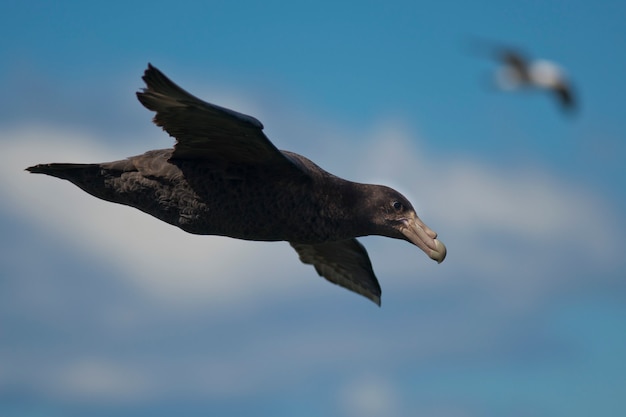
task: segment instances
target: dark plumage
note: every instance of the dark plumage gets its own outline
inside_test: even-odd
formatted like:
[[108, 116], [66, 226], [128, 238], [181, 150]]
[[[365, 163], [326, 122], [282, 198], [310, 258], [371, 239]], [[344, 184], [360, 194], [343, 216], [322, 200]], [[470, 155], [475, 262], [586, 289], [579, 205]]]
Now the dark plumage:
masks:
[[359, 236], [378, 235], [407, 240], [422, 249], [429, 257], [440, 262], [445, 258], [446, 248], [418, 217], [408, 200], [395, 190], [384, 186], [355, 183], [333, 176], [299, 154], [278, 150], [262, 132], [263, 125], [255, 118], [202, 101], [178, 87], [157, 69], [149, 64], [143, 78], [148, 87], [137, 93], [138, 100], [148, 109], [157, 112], [153, 121], [177, 140], [173, 149], [155, 150], [123, 160], [98, 164], [41, 164], [26, 169], [32, 173], [42, 173], [68, 180], [97, 198], [134, 207], [190, 233], [227, 236], [240, 239], [263, 241], [288, 241], [298, 253], [302, 262], [312, 264], [320, 275], [334, 283], [361, 294], [380, 305], [381, 291], [365, 248], [354, 238]]

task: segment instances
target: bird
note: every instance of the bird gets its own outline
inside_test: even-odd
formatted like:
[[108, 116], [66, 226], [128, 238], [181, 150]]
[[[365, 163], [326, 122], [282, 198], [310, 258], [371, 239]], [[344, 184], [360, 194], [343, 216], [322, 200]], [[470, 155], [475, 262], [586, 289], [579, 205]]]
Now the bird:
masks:
[[422, 222], [409, 201], [397, 191], [386, 186], [353, 182], [338, 177], [324, 170], [304, 156], [277, 148], [263, 132], [264, 125], [255, 118], [202, 100], [185, 91], [150, 63], [142, 76], [146, 86], [135, 94], [144, 107], [155, 113], [153, 121], [176, 140], [173, 148], [147, 151], [143, 154], [105, 163], [58, 163], [38, 164], [25, 169], [30, 172], [48, 175], [69, 181], [96, 198], [133, 207], [192, 234], [213, 235], [253, 241], [288, 241], [304, 264], [312, 264], [318, 274], [333, 283], [363, 296], [381, 306], [381, 289], [366, 249], [356, 238], [369, 235], [378, 235], [408, 241], [439, 263], [446, 257], [447, 249], [437, 238], [437, 234]]
[[563, 69], [553, 61], [542, 59], [530, 59], [527, 54], [517, 48], [501, 45], [497, 45], [491, 42], [479, 40], [473, 45], [481, 49], [481, 53], [487, 50], [489, 55], [497, 61], [501, 63], [501, 67], [496, 70], [495, 77], [496, 85], [503, 90], [516, 90], [522, 88], [528, 88], [547, 91], [554, 96], [562, 109], [571, 112], [575, 110], [578, 106], [571, 81], [567, 78]]

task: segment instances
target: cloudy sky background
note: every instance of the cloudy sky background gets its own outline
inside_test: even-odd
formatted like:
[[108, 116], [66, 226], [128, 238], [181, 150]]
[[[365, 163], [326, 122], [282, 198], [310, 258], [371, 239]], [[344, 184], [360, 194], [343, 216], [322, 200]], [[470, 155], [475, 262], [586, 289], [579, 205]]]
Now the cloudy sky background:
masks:
[[[626, 3], [605, 1], [499, 2], [298, 2], [131, 2], [101, 5], [73, 2], [6, 2], [0, 8], [0, 353], [0, 416], [131, 416], [208, 415], [392, 417], [414, 415], [438, 417], [619, 415], [626, 412], [626, 263], [624, 259], [626, 220], [626, 120], [624, 116]], [[151, 124], [151, 115], [134, 98], [147, 62], [153, 63], [183, 87], [206, 100], [252, 115], [263, 121], [266, 133], [278, 147], [304, 154], [329, 171], [351, 180], [389, 184], [407, 195], [426, 224], [438, 232], [450, 253], [439, 266], [406, 242], [376, 237], [363, 238], [383, 289], [382, 308], [321, 279], [310, 266], [302, 264], [287, 243], [261, 243], [190, 235], [130, 208], [97, 200], [65, 181], [24, 173], [24, 167], [43, 162], [103, 162], [170, 146], [173, 140]], [[476, 37], [520, 46], [537, 57], [554, 59], [567, 69], [582, 103], [576, 115], [563, 114], [549, 95], [496, 92], [489, 82], [494, 63], [470, 47]]]

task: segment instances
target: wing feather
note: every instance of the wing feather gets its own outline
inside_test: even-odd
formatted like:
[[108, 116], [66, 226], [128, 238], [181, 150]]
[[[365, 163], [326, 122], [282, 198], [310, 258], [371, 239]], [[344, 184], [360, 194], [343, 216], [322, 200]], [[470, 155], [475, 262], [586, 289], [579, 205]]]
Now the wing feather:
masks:
[[156, 112], [153, 121], [176, 139], [172, 159], [202, 159], [232, 163], [265, 165], [274, 169], [285, 169], [300, 171], [298, 167], [270, 142], [262, 131], [263, 127], [262, 123], [253, 117], [203, 101], [179, 87], [154, 66], [149, 63], [143, 77], [147, 87], [136, 93], [139, 101], [148, 109]]
[[380, 306], [381, 289], [373, 270], [370, 259], [364, 246], [355, 239], [349, 239], [340, 241], [317, 244], [303, 244], [290, 242], [291, 246], [297, 251], [301, 261], [306, 264], [313, 264], [318, 274], [333, 283], [364, 296]]

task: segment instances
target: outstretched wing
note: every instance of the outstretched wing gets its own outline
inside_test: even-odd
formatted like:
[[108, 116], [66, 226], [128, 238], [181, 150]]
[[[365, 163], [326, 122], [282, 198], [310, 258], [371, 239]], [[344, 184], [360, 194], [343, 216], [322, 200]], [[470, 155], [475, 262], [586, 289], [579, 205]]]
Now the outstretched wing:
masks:
[[512, 68], [522, 77], [527, 77], [528, 69], [528, 63], [527, 59], [523, 56], [521, 52], [508, 48], [507, 49], [501, 48], [497, 53], [498, 57], [501, 61]]
[[561, 83], [553, 89], [563, 109], [567, 110], [572, 111], [576, 108], [576, 101], [573, 94], [572, 87], [564, 83]]
[[203, 101], [183, 90], [149, 63], [143, 77], [147, 87], [136, 93], [139, 100], [147, 109], [157, 112], [153, 121], [176, 139], [172, 159], [202, 159], [235, 163], [265, 165], [274, 169], [289, 169], [300, 171], [298, 167], [271, 143], [262, 131], [263, 127], [262, 123], [253, 117]]
[[381, 289], [372, 268], [371, 263], [365, 247], [355, 239], [349, 239], [340, 241], [317, 244], [303, 244], [290, 242], [291, 246], [297, 251], [301, 261], [306, 264], [312, 264], [319, 275], [331, 282], [362, 295], [373, 301], [380, 306]]

